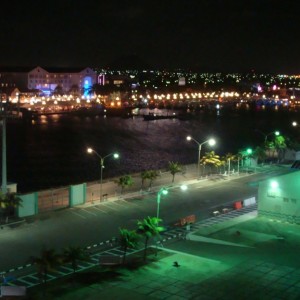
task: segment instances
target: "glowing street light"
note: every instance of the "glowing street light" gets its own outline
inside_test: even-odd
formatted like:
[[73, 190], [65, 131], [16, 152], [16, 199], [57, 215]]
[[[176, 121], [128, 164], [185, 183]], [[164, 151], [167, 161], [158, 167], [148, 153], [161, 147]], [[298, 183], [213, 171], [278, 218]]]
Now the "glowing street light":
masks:
[[198, 169], [197, 167], [198, 173], [198, 180], [200, 177], [200, 165], [201, 155], [201, 151], [202, 145], [207, 144], [211, 145], [209, 146], [214, 146], [216, 143], [215, 139], [212, 138], [206, 141], [201, 143], [192, 137], [191, 136], [187, 136], [186, 138], [188, 141], [192, 141], [191, 140], [195, 142], [198, 146]]
[[93, 149], [91, 148], [87, 148], [87, 152], [90, 154], [95, 153], [100, 159], [100, 169], [101, 167], [100, 174], [100, 202], [102, 199], [102, 180], [103, 176], [104, 162], [105, 158], [112, 156], [113, 156], [113, 158], [117, 159], [119, 158], [119, 154], [117, 153], [111, 153], [103, 157], [97, 152]]
[[[162, 195], [166, 195], [168, 194], [168, 190], [173, 187], [166, 188], [168, 187], [166, 187], [162, 187], [162, 189], [161, 187], [157, 194], [157, 212], [156, 216], [158, 220], [159, 216], [160, 208], [161, 197]], [[182, 185], [181, 184], [180, 189], [183, 191], [187, 190], [187, 186], [186, 185]]]
[[276, 136], [279, 136], [280, 134], [280, 132], [276, 130], [277, 131], [273, 131], [269, 133], [267, 133], [267, 134], [259, 130], [255, 130], [258, 132], [262, 134], [262, 136], [263, 134], [265, 138], [264, 139], [265, 144], [266, 144], [268, 137], [269, 136], [273, 134]]

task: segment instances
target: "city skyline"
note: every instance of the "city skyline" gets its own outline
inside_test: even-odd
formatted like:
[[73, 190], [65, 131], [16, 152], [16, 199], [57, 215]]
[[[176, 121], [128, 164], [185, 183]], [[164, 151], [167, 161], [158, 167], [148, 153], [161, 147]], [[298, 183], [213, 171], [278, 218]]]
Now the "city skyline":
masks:
[[11, 13], [2, 15], [0, 36], [3, 43], [0, 52], [0, 66], [25, 66], [32, 65], [55, 66], [88, 66], [93, 67], [128, 66], [144, 68], [179, 68], [205, 71], [240, 72], [254, 70], [260, 72], [265, 72], [295, 74], [299, 73], [298, 53], [300, 49], [297, 32], [299, 21], [297, 14], [299, 4], [292, 0], [283, 2], [275, 0], [247, 1], [191, 0], [185, 3], [181, 1], [139, 1], [88, 1], [74, 1], [47, 1], [40, 7], [33, 1], [29, 1], [12, 4], [8, 7]]

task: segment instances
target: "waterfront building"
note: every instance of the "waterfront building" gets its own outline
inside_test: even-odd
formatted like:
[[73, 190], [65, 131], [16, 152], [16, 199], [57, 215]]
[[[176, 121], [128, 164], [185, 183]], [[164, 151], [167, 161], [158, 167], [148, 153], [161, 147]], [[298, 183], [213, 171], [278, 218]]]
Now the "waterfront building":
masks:
[[97, 81], [97, 74], [90, 67], [80, 68], [51, 68], [36, 66], [38, 67], [18, 68], [0, 68], [0, 88], [9, 87], [17, 87], [21, 92], [31, 90], [38, 90], [40, 94], [50, 95], [56, 92], [59, 93], [69, 93], [73, 90], [77, 90], [78, 93], [87, 95], [91, 88]]

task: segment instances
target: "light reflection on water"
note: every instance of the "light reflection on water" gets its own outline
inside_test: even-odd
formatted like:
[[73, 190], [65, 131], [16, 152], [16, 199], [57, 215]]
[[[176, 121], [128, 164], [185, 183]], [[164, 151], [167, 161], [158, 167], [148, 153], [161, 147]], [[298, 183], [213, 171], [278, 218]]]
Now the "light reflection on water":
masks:
[[[8, 181], [18, 182], [18, 190], [22, 192], [67, 185], [71, 183], [79, 183], [98, 179], [100, 170], [99, 161], [96, 156], [87, 155], [86, 151], [87, 147], [92, 147], [103, 156], [115, 151], [120, 152], [120, 160], [107, 159], [105, 163], [104, 178], [117, 175], [149, 169], [165, 168], [170, 160], [182, 163], [193, 163], [197, 161], [198, 149], [196, 143], [186, 141], [186, 136], [191, 135], [200, 142], [204, 141], [213, 136], [218, 141], [214, 149], [217, 153], [222, 155], [228, 152], [234, 153], [244, 147], [254, 146], [262, 139], [255, 133], [254, 128], [265, 128], [262, 126], [275, 126], [277, 119], [264, 119], [252, 116], [242, 117], [222, 117], [214, 115], [210, 116], [199, 115], [195, 120], [181, 121], [177, 119], [168, 119], [152, 121], [144, 121], [142, 117], [136, 117], [128, 119], [113, 117], [81, 117], [62, 115], [53, 115], [39, 118], [32, 124], [7, 124], [7, 155]], [[204, 146], [202, 152], [211, 150]]]

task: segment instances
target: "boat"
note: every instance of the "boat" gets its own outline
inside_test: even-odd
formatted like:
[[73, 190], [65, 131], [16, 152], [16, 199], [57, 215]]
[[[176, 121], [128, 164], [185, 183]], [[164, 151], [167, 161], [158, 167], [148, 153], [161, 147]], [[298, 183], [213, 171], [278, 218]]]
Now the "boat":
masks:
[[171, 115], [160, 115], [152, 113], [147, 114], [149, 115], [143, 115], [144, 120], [147, 121], [155, 120], [166, 119], [173, 119], [178, 118], [178, 114], [177, 116], [175, 113]]

